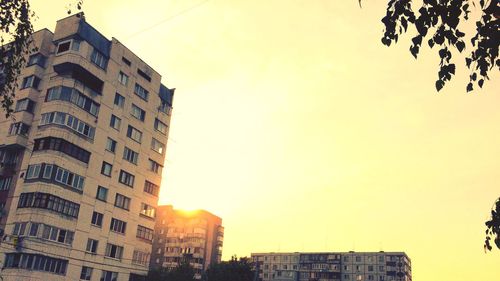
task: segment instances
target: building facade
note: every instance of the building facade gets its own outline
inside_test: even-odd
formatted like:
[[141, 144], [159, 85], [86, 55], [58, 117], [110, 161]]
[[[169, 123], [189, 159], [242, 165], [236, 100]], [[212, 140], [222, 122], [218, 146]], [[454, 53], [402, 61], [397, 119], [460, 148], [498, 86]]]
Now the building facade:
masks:
[[195, 278], [200, 279], [203, 273], [211, 263], [218, 263], [221, 261], [224, 231], [222, 224], [222, 219], [204, 210], [190, 211], [189, 212], [173, 209], [172, 205], [158, 206], [158, 215], [155, 230], [155, 236], [151, 261], [151, 268], [157, 269], [162, 268], [172, 269], [184, 261], [189, 263], [195, 268]]
[[16, 92], [15, 111], [11, 118], [0, 117], [0, 189], [1, 225], [3, 240], [0, 246], [0, 258], [3, 280], [73, 280], [114, 281], [143, 280], [148, 270], [152, 246], [157, 204], [171, 115], [173, 92], [161, 83], [161, 76], [115, 38], [109, 40], [86, 22], [84, 15], [80, 13], [58, 21], [54, 32], [44, 29], [33, 34], [33, 43], [38, 52], [29, 56], [27, 66], [22, 70]]
[[404, 252], [337, 252], [315, 253], [297, 253], [254, 253], [251, 255], [254, 268], [258, 274], [259, 280], [264, 281], [412, 281], [411, 268], [411, 260]]

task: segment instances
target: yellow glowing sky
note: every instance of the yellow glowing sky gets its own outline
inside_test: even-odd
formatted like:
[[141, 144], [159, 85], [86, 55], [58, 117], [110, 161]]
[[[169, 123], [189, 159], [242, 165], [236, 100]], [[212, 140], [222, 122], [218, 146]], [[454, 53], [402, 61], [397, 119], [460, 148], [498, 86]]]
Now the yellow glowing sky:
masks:
[[[177, 88], [160, 203], [171, 203], [178, 207], [190, 209], [204, 208], [222, 217], [226, 228], [224, 257], [267, 251], [406, 251], [412, 260], [414, 281], [443, 281], [498, 280], [500, 276], [500, 250], [486, 255], [482, 249], [484, 226], [491, 205], [500, 194], [500, 78], [497, 72], [483, 90], [468, 94], [464, 93], [467, 74], [460, 57], [457, 76], [440, 94], [434, 92], [438, 56], [424, 48], [421, 59], [415, 61], [408, 52], [409, 40], [402, 41], [396, 47], [386, 48], [380, 42], [385, 1], [366, 1], [362, 10], [355, 0], [207, 0], [132, 1], [118, 0], [85, 0], [84, 9], [89, 22], [108, 37], [116, 37], [163, 75], [163, 80], [168, 86]], [[64, 1], [32, 0], [38, 15], [37, 28], [48, 27], [53, 30], [56, 20], [65, 16]], [[175, 15], [179, 16], [145, 31], [132, 35]]]

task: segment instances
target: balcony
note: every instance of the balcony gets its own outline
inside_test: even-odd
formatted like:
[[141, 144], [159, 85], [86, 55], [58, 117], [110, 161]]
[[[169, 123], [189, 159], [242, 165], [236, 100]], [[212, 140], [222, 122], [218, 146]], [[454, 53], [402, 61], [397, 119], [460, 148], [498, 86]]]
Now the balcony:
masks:
[[85, 58], [79, 55], [69, 53], [67, 54], [61, 55], [55, 58], [54, 64], [54, 70], [61, 76], [70, 77], [80, 82], [93, 91], [98, 94], [101, 95], [104, 82], [103, 83], [104, 78], [100, 78], [99, 76], [105, 76], [96, 73], [103, 71]]
[[23, 147], [17, 144], [7, 145], [3, 145], [0, 148], [0, 176], [7, 177], [14, 175], [22, 154]]

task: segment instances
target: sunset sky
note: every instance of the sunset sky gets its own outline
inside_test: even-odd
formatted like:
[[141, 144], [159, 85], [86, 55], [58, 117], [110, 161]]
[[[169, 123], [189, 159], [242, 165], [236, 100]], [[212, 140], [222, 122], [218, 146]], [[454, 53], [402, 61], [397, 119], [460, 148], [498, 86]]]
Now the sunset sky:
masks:
[[[457, 54], [457, 76], [438, 94], [434, 88], [439, 60], [436, 52], [424, 47], [420, 58], [416, 61], [408, 50], [411, 36], [407, 36], [394, 47], [387, 48], [380, 43], [386, 1], [365, 1], [361, 10], [357, 0], [167, 0], [148, 1], [108, 0], [84, 0], [86, 20], [109, 38], [116, 37], [162, 75], [165, 84], [176, 90], [160, 203], [187, 209], [205, 209], [223, 218], [225, 228], [224, 257], [248, 255], [252, 252], [287, 251], [405, 251], [412, 259], [413, 281], [487, 281], [498, 280], [500, 275], [500, 250], [485, 254], [483, 250], [484, 223], [495, 200], [500, 194], [500, 75], [496, 70], [483, 90], [465, 93], [468, 75], [463, 58]], [[36, 29], [47, 27], [53, 31], [56, 20], [66, 16], [66, 1], [32, 0], [32, 4], [37, 14]]]

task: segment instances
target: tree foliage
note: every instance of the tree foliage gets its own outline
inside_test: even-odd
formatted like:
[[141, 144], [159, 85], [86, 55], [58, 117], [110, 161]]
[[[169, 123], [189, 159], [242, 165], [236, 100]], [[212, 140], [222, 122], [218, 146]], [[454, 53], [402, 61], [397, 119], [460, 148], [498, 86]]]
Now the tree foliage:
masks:
[[[13, 112], [12, 107], [15, 95], [15, 89], [17, 86], [17, 80], [20, 73], [26, 62], [26, 55], [30, 52], [29, 48], [32, 41], [31, 36], [33, 32], [32, 19], [34, 15], [27, 0], [0, 0], [0, 93], [0, 106], [4, 111], [7, 117]], [[8, 39], [9, 43], [5, 44]]]
[[233, 256], [230, 261], [224, 261], [220, 263], [210, 265], [205, 274], [205, 281], [252, 281], [254, 278], [254, 271], [252, 270], [252, 266], [248, 258], [241, 258], [238, 260], [236, 256]]
[[147, 278], [148, 281], [194, 281], [197, 279], [194, 279], [195, 271], [193, 267], [187, 262], [181, 262], [178, 266], [174, 268], [169, 270], [164, 268], [151, 270], [149, 272]]
[[484, 247], [485, 251], [491, 251], [492, 247], [491, 240], [493, 240], [496, 246], [496, 247], [500, 249], [500, 199], [498, 199], [495, 204], [495, 206], [491, 211], [491, 218], [485, 223], [487, 228], [486, 231], [486, 237]]
[[465, 33], [460, 29], [459, 22], [468, 22], [471, 11], [471, 6], [481, 10], [480, 18], [476, 23], [476, 32], [470, 40], [472, 45], [472, 51], [464, 62], [471, 72], [468, 83], [466, 88], [467, 92], [472, 91], [475, 85], [482, 87], [485, 81], [489, 79], [489, 73], [493, 70], [500, 70], [499, 48], [500, 36], [500, 1], [496, 0], [423, 0], [420, 7], [413, 7], [413, 0], [389, 0], [386, 13], [382, 20], [385, 26], [385, 30], [381, 42], [389, 47], [392, 42], [397, 42], [401, 35], [406, 32], [410, 26], [414, 26], [419, 33], [411, 39], [412, 43], [409, 51], [416, 59], [424, 42], [431, 48], [437, 48], [440, 59], [438, 78], [435, 83], [436, 88], [439, 92], [455, 73], [456, 65], [453, 59], [452, 51], [457, 49], [460, 53], [466, 48]]

